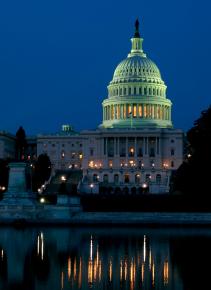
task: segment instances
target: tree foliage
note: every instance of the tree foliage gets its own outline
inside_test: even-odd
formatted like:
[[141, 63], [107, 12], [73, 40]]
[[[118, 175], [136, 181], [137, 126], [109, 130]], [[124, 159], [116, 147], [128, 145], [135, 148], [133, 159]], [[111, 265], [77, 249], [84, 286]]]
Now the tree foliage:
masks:
[[33, 173], [33, 191], [38, 191], [36, 190], [42, 186], [50, 177], [51, 173], [51, 162], [49, 156], [46, 154], [40, 154], [34, 166]]
[[8, 165], [8, 161], [4, 159], [0, 159], [0, 186], [2, 187], [6, 187], [7, 189], [8, 184], [9, 170]]
[[211, 105], [208, 109], [202, 112], [200, 118], [195, 121], [193, 127], [187, 132], [188, 148], [188, 153], [186, 158], [182, 165], [178, 169], [175, 175], [173, 187], [173, 190], [177, 190], [186, 193], [194, 194], [195, 193], [203, 193], [205, 196], [210, 190], [210, 176], [211, 154]]

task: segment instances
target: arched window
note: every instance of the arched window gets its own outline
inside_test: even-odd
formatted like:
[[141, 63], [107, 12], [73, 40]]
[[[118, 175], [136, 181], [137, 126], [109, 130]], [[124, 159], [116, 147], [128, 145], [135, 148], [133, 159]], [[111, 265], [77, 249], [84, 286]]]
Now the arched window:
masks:
[[134, 87], [134, 95], [136, 95], [136, 87]]
[[97, 174], [93, 174], [93, 182], [97, 182], [98, 180], [98, 175]]
[[144, 95], [147, 95], [147, 88], [144, 88]]
[[174, 167], [174, 161], [171, 161], [171, 167]]
[[151, 179], [151, 175], [150, 174], [146, 174], [145, 180], [146, 182], [150, 182]]
[[136, 174], [135, 177], [135, 182], [136, 184], [140, 183], [140, 174]]
[[119, 183], [119, 175], [118, 174], [114, 174], [114, 182], [115, 184]]
[[122, 88], [120, 88], [120, 95], [122, 95]]
[[103, 177], [103, 181], [104, 183], [108, 183], [109, 179], [108, 178], [108, 174], [104, 174]]
[[161, 176], [162, 175], [158, 174], [156, 176], [156, 183], [159, 184], [161, 183]]
[[175, 155], [175, 151], [172, 147], [171, 152], [171, 156], [174, 156]]
[[131, 87], [129, 87], [128, 92], [129, 95], [131, 95]]
[[124, 178], [124, 182], [127, 183], [131, 182], [130, 181], [130, 179], [129, 174], [125, 174]]
[[124, 88], [124, 95], [126, 95], [126, 88]]

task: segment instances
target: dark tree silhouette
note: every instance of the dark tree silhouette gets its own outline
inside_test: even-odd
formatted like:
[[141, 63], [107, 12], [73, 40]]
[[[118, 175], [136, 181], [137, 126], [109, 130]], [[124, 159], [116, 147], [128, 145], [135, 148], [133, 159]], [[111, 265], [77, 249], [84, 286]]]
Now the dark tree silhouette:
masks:
[[33, 191], [37, 191], [40, 186], [44, 184], [50, 177], [51, 173], [51, 163], [50, 159], [47, 154], [40, 154], [34, 166], [33, 175]]
[[184, 162], [178, 169], [175, 175], [173, 182], [173, 191], [180, 191], [184, 193], [196, 194], [203, 193], [205, 197], [210, 191], [210, 176], [211, 154], [211, 105], [208, 109], [202, 112], [200, 118], [195, 121], [193, 127], [187, 133], [188, 149], [187, 156]]
[[7, 188], [8, 184], [9, 170], [8, 165], [8, 161], [4, 159], [0, 159], [0, 186], [3, 187]]
[[26, 143], [27, 145], [26, 140], [26, 136], [25, 131], [22, 126], [20, 126], [16, 133], [16, 159], [19, 160], [24, 160], [25, 157]]

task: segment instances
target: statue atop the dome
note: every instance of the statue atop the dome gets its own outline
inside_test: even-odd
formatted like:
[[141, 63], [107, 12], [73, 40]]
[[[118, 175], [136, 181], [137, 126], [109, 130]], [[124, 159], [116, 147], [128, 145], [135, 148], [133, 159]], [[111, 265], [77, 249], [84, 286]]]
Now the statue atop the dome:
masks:
[[139, 27], [139, 21], [140, 20], [136, 19], [135, 24], [135, 31], [134, 38], [140, 38]]

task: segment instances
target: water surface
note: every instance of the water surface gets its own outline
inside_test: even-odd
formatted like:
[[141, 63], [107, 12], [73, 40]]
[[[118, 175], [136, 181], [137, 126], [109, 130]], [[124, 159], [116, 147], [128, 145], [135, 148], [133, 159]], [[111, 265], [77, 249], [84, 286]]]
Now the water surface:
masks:
[[132, 290], [141, 289], [164, 289], [168, 290], [179, 289], [191, 290], [196, 289], [209, 289], [210, 285], [211, 269], [209, 265], [211, 261], [211, 230], [207, 229], [147, 229], [125, 228], [37, 228], [17, 229], [2, 227], [0, 231], [0, 290], [17, 289], [28, 290], [85, 289], [128, 289]]

